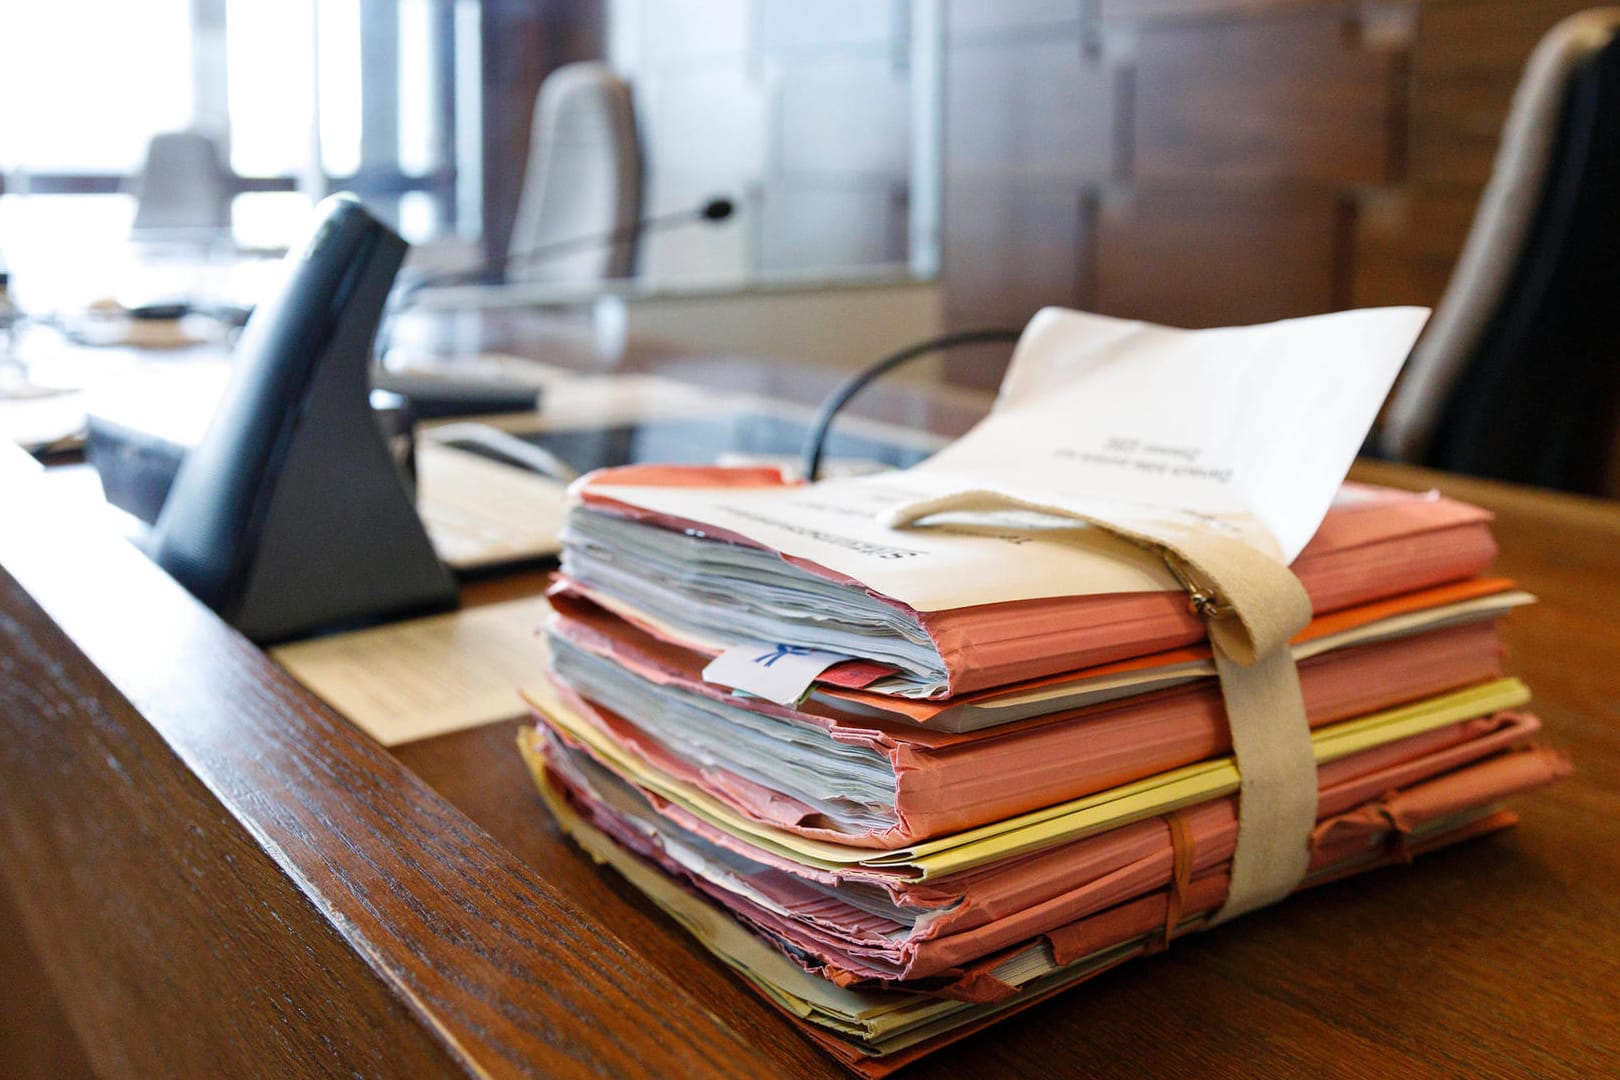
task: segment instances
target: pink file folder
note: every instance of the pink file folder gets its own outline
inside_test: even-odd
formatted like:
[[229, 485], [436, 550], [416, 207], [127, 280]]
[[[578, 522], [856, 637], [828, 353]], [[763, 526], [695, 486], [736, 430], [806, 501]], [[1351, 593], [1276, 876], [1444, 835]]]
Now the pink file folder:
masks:
[[[1232, 796], [1072, 842], [1065, 846], [922, 885], [890, 884], [895, 900], [945, 912], [920, 935], [894, 937], [894, 928], [860, 907], [806, 886], [814, 873], [795, 878], [781, 861], [763, 853], [747, 884], [791, 917], [700, 878], [599, 797], [592, 784], [619, 782], [591, 766], [581, 751], [553, 735], [542, 750], [547, 784], [565, 793], [572, 813], [771, 941], [807, 970], [840, 986], [903, 990], [967, 1002], [1007, 1006], [995, 1015], [963, 1025], [892, 1055], [877, 1057], [789, 1012], [798, 1029], [860, 1075], [878, 1077], [1058, 991], [1022, 992], [992, 974], [1008, 957], [1031, 948], [1047, 948], [1056, 964], [1079, 963], [1122, 946], [1135, 946], [1108, 965], [1166, 946], [1173, 938], [1196, 929], [1223, 902], [1236, 827], [1236, 801]], [[1312, 859], [1303, 888], [1410, 858], [1435, 848], [1512, 825], [1517, 818], [1495, 807], [1501, 799], [1551, 782], [1570, 770], [1562, 755], [1525, 743], [1539, 726], [1532, 716], [1502, 712], [1334, 762], [1320, 770], [1319, 824], [1312, 836]], [[668, 815], [675, 829], [746, 852], [747, 844], [689, 818]], [[822, 884], [847, 889], [861, 883], [842, 872]], [[669, 810], [649, 799], [649, 812]]]
[[[933, 641], [949, 677], [947, 697], [1193, 644], [1205, 637], [1204, 626], [1178, 591], [1059, 597], [919, 613], [893, 599], [879, 598], [911, 614]], [[1316, 612], [1323, 613], [1475, 575], [1487, 567], [1496, 553], [1487, 511], [1443, 497], [1348, 484], [1357, 497], [1330, 510], [1315, 536], [1291, 567], [1304, 585]], [[585, 506], [661, 528], [699, 531], [713, 540], [754, 546], [747, 539], [704, 524], [644, 511], [613, 499], [614, 486], [751, 487], [781, 485], [780, 477], [771, 470], [670, 466], [630, 466], [591, 474], [579, 489]], [[886, 669], [859, 659], [828, 669], [820, 681], [859, 689], [885, 673]], [[783, 556], [793, 565], [855, 589], [862, 584], [807, 561]], [[595, 599], [605, 599], [565, 577], [563, 586]], [[616, 610], [634, 621], [634, 613], [614, 604]]]
[[[584, 716], [627, 752], [713, 796], [751, 818], [810, 837], [859, 846], [893, 848], [1002, 819], [1228, 752], [1231, 745], [1219, 688], [1210, 680], [971, 733], [936, 732], [909, 722], [868, 716], [812, 700], [796, 710], [736, 694], [702, 681], [703, 656], [659, 640], [589, 604], [558, 596], [551, 633], [585, 652], [608, 659], [629, 678], [827, 731], [837, 742], [886, 755], [895, 776], [894, 823], [890, 828], [855, 834], [825, 826], [817, 809], [708, 762], [698, 763], [646, 733], [635, 721], [580, 696], [578, 686], [559, 687]], [[1298, 666], [1309, 720], [1313, 727], [1369, 713], [1501, 675], [1502, 648], [1492, 619], [1324, 653]]]

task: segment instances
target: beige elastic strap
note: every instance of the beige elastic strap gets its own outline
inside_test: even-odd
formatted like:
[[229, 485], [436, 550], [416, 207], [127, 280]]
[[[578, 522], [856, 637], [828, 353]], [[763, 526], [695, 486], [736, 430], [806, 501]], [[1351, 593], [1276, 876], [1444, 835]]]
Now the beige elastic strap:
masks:
[[1298, 679], [1291, 654], [1286, 649], [1247, 666], [1234, 663], [1217, 647], [1214, 652], [1240, 777], [1239, 828], [1227, 899], [1212, 921], [1219, 923], [1287, 897], [1305, 876], [1309, 857], [1308, 839], [1316, 821], [1317, 789], [1315, 762]]
[[1153, 536], [1055, 507], [987, 491], [969, 491], [908, 504], [891, 511], [885, 520], [898, 528], [939, 513], [1026, 509], [1088, 523], [1147, 546], [1162, 555], [1189, 592], [1190, 604], [1207, 622], [1240, 778], [1239, 830], [1227, 899], [1211, 921], [1219, 923], [1284, 898], [1302, 881], [1309, 859], [1309, 839], [1316, 823], [1317, 782], [1314, 755], [1299, 682], [1288, 641], [1310, 621], [1312, 607], [1301, 583], [1285, 566], [1242, 542], [1210, 532], [1189, 529]]

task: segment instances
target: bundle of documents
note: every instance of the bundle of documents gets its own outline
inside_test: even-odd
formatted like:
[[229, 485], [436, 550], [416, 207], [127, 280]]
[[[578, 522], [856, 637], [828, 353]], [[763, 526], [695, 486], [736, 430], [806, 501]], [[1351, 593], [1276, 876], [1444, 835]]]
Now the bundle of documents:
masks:
[[548, 807], [584, 850], [624, 875], [836, 1058], [875, 1077], [1130, 958], [1304, 888], [1511, 825], [1501, 800], [1565, 773], [1563, 758], [1536, 746], [1526, 687], [1503, 673], [1498, 620], [1532, 598], [1484, 572], [1495, 553], [1485, 512], [1444, 498], [1339, 483], [1423, 315], [1393, 309], [1231, 330], [1183, 332], [1063, 312], [1043, 312], [1025, 333], [992, 417], [926, 463], [898, 473], [797, 486], [768, 471], [638, 467], [600, 472], [576, 487], [548, 632], [552, 669], [527, 695], [540, 721], [520, 742]]

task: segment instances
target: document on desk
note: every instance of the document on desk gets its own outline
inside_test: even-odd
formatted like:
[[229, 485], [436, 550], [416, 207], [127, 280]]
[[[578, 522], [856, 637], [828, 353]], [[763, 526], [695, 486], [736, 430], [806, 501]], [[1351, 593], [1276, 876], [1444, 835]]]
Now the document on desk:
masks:
[[[1178, 885], [1173, 875], [1177, 848], [1162, 820], [1143, 820], [1013, 864], [1001, 881], [981, 875], [913, 884], [870, 870], [841, 870], [841, 876], [873, 883], [845, 900], [826, 888], [801, 885], [778, 870], [780, 856], [762, 849], [740, 852], [715, 844], [698, 819], [674, 820], [657, 812], [662, 800], [558, 740], [539, 746], [526, 731], [524, 745], [543, 797], [565, 831], [597, 860], [617, 870], [794, 1021], [796, 1027], [861, 1076], [877, 1078], [982, 1026], [1132, 956], [1164, 948], [1171, 938], [1199, 926], [1197, 916], [1176, 926], [1177, 905], [1190, 916], [1210, 909], [1225, 889], [1234, 811], [1218, 797], [1176, 812], [1188, 846], [1199, 850], [1205, 871]], [[1511, 815], [1474, 808], [1545, 784], [1569, 771], [1557, 754], [1534, 749], [1479, 760], [1538, 726], [1532, 718], [1505, 714], [1477, 746], [1451, 747], [1344, 782], [1323, 777], [1323, 816], [1308, 885], [1406, 858], [1511, 824]], [[1377, 807], [1345, 808], [1361, 789], [1386, 792]], [[1053, 893], [1058, 897], [1019, 911], [1008, 898]], [[1389, 819], [1402, 821], [1400, 852], [1388, 851]], [[1033, 934], [1044, 916], [1062, 924]]]
[[462, 571], [545, 558], [556, 554], [565, 504], [564, 483], [512, 465], [496, 463], [470, 452], [424, 440], [416, 445], [417, 508], [438, 556], [451, 567]]
[[1189, 331], [1048, 308], [1034, 318], [1021, 339], [992, 415], [965, 436], [908, 472], [907, 479], [941, 495], [979, 487], [1020, 503], [1048, 506], [1089, 519], [1120, 524], [1150, 535], [1219, 528], [1286, 563], [1295, 559], [1316, 530], [1427, 317], [1427, 309], [1407, 307], [1353, 311], [1255, 326]]
[[[539, 723], [519, 736], [539, 787], [563, 829], [668, 911], [842, 1063], [872, 1079], [1129, 957], [1320, 883], [1512, 825], [1500, 800], [1556, 780], [1570, 769], [1559, 753], [1538, 747], [1527, 687], [1503, 674], [1496, 619], [1530, 599], [1506, 582], [1478, 577], [1495, 554], [1487, 512], [1437, 496], [1342, 484], [1342, 475], [1423, 317], [1400, 309], [1209, 332], [1183, 332], [1068, 313], [1043, 313], [1023, 337], [997, 409], [975, 430], [925, 463], [884, 477], [796, 486], [767, 471], [633, 467], [596, 474], [574, 489], [549, 627], [550, 669], [525, 691]], [[1246, 610], [1233, 575], [1281, 598], [1256, 666], [1267, 687], [1237, 670], [1226, 607]]]
[[[695, 787], [740, 811], [794, 832], [897, 846], [1103, 790], [1118, 780], [1183, 767], [1229, 741], [1208, 649], [1174, 650], [1149, 662], [1106, 666], [1098, 674], [1105, 680], [1110, 671], [1145, 680], [1107, 686], [1101, 700], [1034, 698], [1022, 715], [1041, 719], [994, 736], [942, 729], [921, 705], [879, 695], [822, 692], [796, 708], [773, 707], [726, 692], [703, 667], [705, 658], [663, 643], [599, 609], [558, 597], [548, 630], [552, 678], [614, 718], [606, 733]], [[1477, 579], [1317, 619], [1295, 649], [1309, 725], [1315, 727], [1495, 678], [1502, 668], [1497, 618], [1531, 599], [1500, 580]], [[970, 704], [933, 705], [938, 714]]]
[[[1016, 508], [1047, 507], [1154, 536], [1210, 529], [1232, 536], [1283, 562], [1293, 562], [1320, 524], [1374, 416], [1427, 316], [1422, 308], [1357, 311], [1250, 327], [1187, 331], [1051, 309], [1038, 314], [1022, 337], [995, 411], [969, 433], [918, 466], [896, 473], [766, 492], [626, 487], [612, 491], [619, 502], [721, 528], [788, 556], [807, 559], [921, 611], [1075, 594], [1164, 589], [1164, 574], [1119, 557], [1119, 545], [1077, 533], [1073, 524]], [[972, 491], [993, 492], [1008, 504], [1005, 513], [937, 514], [933, 529], [894, 528], [932, 501]], [[1007, 561], [1008, 543], [1019, 545], [1019, 559]]]
[[[735, 479], [610, 472], [585, 485], [565, 530], [564, 574], [623, 617], [633, 611], [669, 635], [710, 653], [779, 643], [869, 659], [900, 672], [894, 693], [935, 698], [1043, 673], [1004, 669], [987, 660], [987, 642], [1022, 636], [1027, 652], [1073, 668], [1189, 642], [1203, 629], [1170, 609], [1125, 612], [1129, 597], [1180, 595], [1182, 587], [1161, 553], [1088, 523], [1097, 521], [1171, 549], [1222, 535], [1258, 551], [1269, 566], [1290, 562], [1319, 611], [1434, 583], [1402, 577], [1423, 567], [1390, 553], [1361, 565], [1356, 575], [1373, 592], [1327, 597], [1312, 562], [1325, 555], [1338, 562], [1337, 581], [1361, 544], [1356, 527], [1328, 529], [1323, 519], [1362, 517], [1358, 499], [1393, 521], [1418, 510], [1435, 518], [1411, 531], [1439, 535], [1444, 506], [1398, 507], [1400, 495], [1339, 490], [1341, 479], [1425, 315], [1419, 309], [1387, 309], [1227, 330], [1180, 331], [1068, 312], [1044, 312], [1024, 335], [998, 409], [968, 435], [920, 465], [896, 473], [795, 487]], [[976, 608], [1072, 599], [1027, 613], [1018, 628], [966, 625]], [[1115, 654], [1080, 653], [1034, 634], [1074, 636], [1091, 619]], [[1488, 540], [1460, 553], [1459, 572], [1488, 550]], [[1139, 642], [1122, 630], [1128, 621], [1145, 637]]]
[[392, 746], [523, 715], [527, 710], [516, 689], [533, 681], [546, 665], [546, 644], [539, 631], [550, 609], [543, 597], [532, 597], [286, 645], [271, 650], [271, 655], [305, 686], [385, 746]]

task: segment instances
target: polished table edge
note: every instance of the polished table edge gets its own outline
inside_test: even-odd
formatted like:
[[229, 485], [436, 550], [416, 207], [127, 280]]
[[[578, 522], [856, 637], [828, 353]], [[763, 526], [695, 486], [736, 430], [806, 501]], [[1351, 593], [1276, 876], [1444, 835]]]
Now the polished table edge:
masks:
[[[223, 1074], [254, 1072], [273, 1062], [281, 1075], [321, 1074], [337, 1064], [356, 1073], [457, 1072], [476, 1076], [572, 1073], [757, 1076], [766, 1068], [750, 1044], [567, 899], [181, 589], [133, 547], [56, 504], [47, 482], [7, 489], [0, 527], [0, 785], [7, 806], [0, 829], [0, 875], [96, 1069], [109, 1075], [185, 1071], [151, 1050], [165, 1033]], [[143, 866], [161, 886], [137, 896], [128, 880]], [[147, 1027], [129, 1025], [132, 999], [156, 1011]]]

